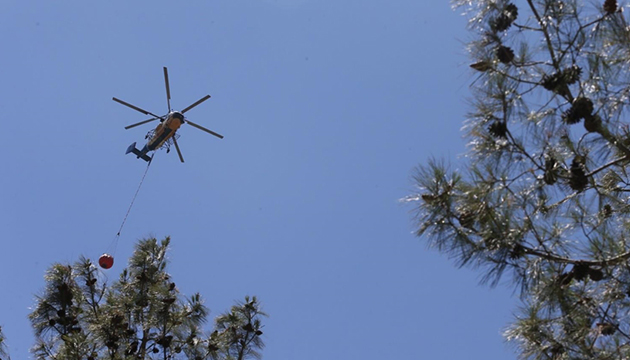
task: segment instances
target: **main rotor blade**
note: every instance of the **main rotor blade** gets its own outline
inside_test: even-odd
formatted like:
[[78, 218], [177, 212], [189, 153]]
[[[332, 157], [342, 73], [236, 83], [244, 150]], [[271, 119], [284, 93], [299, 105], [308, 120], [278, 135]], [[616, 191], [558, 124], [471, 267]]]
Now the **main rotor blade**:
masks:
[[168, 110], [169, 112], [172, 110], [170, 104], [170, 100], [171, 98], [170, 93], [170, 89], [168, 76], [167, 67], [165, 67], [163, 68], [164, 72], [165, 83], [167, 98]]
[[205, 101], [211, 97], [210, 95], [207, 95], [205, 96], [196, 102], [189, 106], [180, 112], [183, 113], [184, 113], [188, 111], [198, 105]]
[[184, 163], [184, 160], [179, 147], [177, 142], [174, 136], [173, 139], [173, 144], [174, 144], [178, 154], [181, 162]]
[[117, 102], [121, 104], [129, 107], [146, 115], [151, 115], [158, 118], [161, 117], [138, 107], [130, 104], [114, 97], [112, 99]]
[[139, 122], [125, 127], [125, 129], [129, 129], [146, 123], [159, 119], [161, 118], [159, 117], [155, 117], [157, 118], [154, 118]]
[[223, 136], [217, 133], [203, 127], [197, 124], [196, 124], [189, 120], [186, 120], [186, 124], [187, 123], [197, 128], [207, 132], [213, 135], [222, 139], [224, 138]]

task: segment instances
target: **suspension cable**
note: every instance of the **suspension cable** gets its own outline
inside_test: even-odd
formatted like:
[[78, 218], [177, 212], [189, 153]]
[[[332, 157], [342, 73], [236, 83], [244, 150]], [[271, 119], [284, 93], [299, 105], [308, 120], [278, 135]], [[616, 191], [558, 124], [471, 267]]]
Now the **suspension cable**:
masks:
[[128, 209], [123, 219], [119, 229], [112, 242], [109, 248], [113, 248], [113, 254], [115, 252], [120, 235], [132, 208], [141, 188], [147, 174], [150, 166], [152, 162], [153, 157], [156, 153], [152, 153], [151, 159], [148, 163], [137, 189], [132, 199]]

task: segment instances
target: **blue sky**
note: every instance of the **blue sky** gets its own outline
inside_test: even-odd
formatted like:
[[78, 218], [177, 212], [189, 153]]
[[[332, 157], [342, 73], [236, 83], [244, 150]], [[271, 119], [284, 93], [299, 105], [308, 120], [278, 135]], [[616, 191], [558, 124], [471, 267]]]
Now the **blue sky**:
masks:
[[465, 149], [460, 130], [467, 107], [468, 85], [474, 78], [467, 65], [465, 19], [442, 1], [215, 0], [176, 2], [162, 0], [125, 2], [45, 1], [4, 0], [0, 5], [0, 42], [2, 46], [0, 100], [5, 117], [0, 151], [4, 165], [0, 185], [2, 244], [0, 255], [0, 319], [13, 359], [25, 359], [34, 340], [27, 318], [34, 294], [44, 288], [43, 273], [53, 261], [76, 261], [81, 254], [95, 259], [110, 246], [145, 169], [145, 163], [123, 153], [131, 142], [141, 142], [152, 124], [124, 131], [124, 126], [146, 119], [143, 115], [111, 101], [112, 95], [160, 115], [166, 111], [162, 66], [168, 66], [173, 109], [181, 109], [208, 93], [212, 98], [186, 114], [193, 121], [226, 136], [221, 140], [184, 124], [179, 142], [186, 164], [180, 164], [175, 152], [158, 151], [118, 242], [115, 267], [102, 275], [115, 280], [137, 238], [172, 236], [171, 272], [182, 294], [202, 293], [214, 317], [247, 294], [258, 296], [269, 314], [265, 329], [264, 359], [396, 359], [515, 358], [499, 334], [518, 304], [509, 285], [491, 289], [478, 285], [479, 272], [458, 268], [415, 236], [409, 207], [397, 201], [413, 190], [413, 167], [435, 155], [457, 163]]

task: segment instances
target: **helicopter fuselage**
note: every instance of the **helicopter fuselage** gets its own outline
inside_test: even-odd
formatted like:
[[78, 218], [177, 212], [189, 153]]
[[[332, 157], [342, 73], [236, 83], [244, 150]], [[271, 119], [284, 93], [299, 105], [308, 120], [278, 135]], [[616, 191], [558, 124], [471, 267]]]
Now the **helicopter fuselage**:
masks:
[[147, 152], [152, 151], [158, 149], [169, 139], [175, 135], [176, 131], [180, 128], [184, 121], [184, 116], [179, 112], [172, 112], [167, 115], [167, 119], [159, 123], [156, 127], [153, 135], [149, 140], [145, 146], [147, 148]]
[[135, 142], [129, 146], [126, 153], [132, 152], [137, 155], [137, 157], [149, 162], [151, 158], [146, 154], [150, 151], [158, 150], [167, 141], [174, 136], [176, 132], [184, 122], [184, 117], [182, 113], [177, 111], [172, 111], [166, 117], [166, 119], [160, 122], [155, 129], [151, 137], [141, 150], [135, 148]]

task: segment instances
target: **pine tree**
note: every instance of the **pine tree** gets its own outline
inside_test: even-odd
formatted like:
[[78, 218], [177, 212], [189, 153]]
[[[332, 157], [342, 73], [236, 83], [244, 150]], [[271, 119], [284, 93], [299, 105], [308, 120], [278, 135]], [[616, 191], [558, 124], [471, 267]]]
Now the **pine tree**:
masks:
[[34, 308], [29, 317], [36, 334], [36, 343], [32, 351], [37, 359], [181, 359], [244, 360], [250, 358], [260, 358], [260, 351], [263, 347], [261, 318], [266, 316], [256, 297], [245, 297], [245, 302], [239, 302], [228, 312], [217, 317], [214, 331], [210, 333], [204, 329], [209, 313], [199, 293], [185, 299], [180, 293], [174, 281], [166, 271], [167, 265], [166, 255], [170, 241], [168, 237], [159, 242], [154, 238], [139, 241], [127, 267], [122, 272], [118, 280], [110, 284], [104, 283], [96, 266], [89, 259], [81, 258], [75, 265], [55, 264], [46, 273], [46, 287], [41, 295], [37, 296]]
[[505, 336], [516, 344], [522, 359], [628, 359], [630, 354], [630, 178], [627, 167], [630, 162], [630, 127], [627, 119], [630, 102], [630, 26], [621, 6], [614, 0], [595, 2], [572, 0], [454, 0], [454, 8], [466, 10], [473, 39], [468, 45], [476, 78], [471, 87], [472, 106], [464, 127], [469, 146], [465, 159], [455, 170], [443, 160], [432, 160], [418, 168], [415, 178], [420, 191], [406, 198], [416, 204], [417, 234], [428, 239], [430, 245], [456, 259], [457, 263], [483, 269], [485, 282], [496, 285], [502, 277], [515, 284], [523, 303]]
[[10, 357], [7, 351], [7, 348], [5, 344], [5, 337], [2, 331], [2, 327], [0, 327], [0, 360], [10, 360]]

